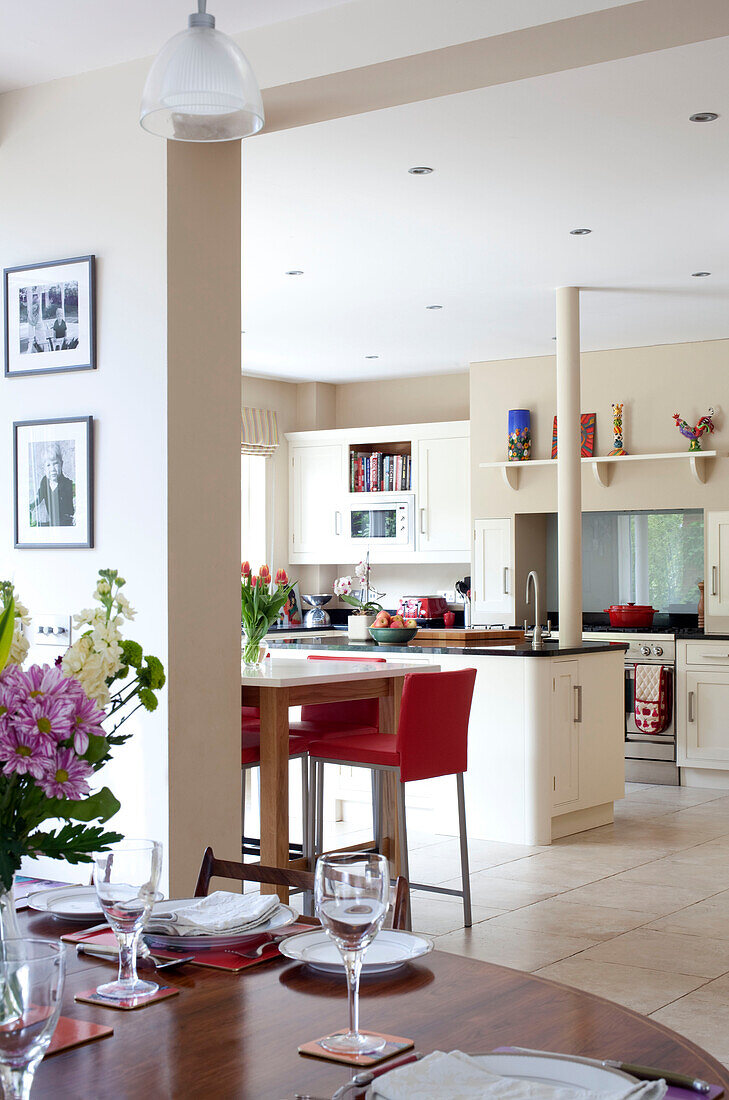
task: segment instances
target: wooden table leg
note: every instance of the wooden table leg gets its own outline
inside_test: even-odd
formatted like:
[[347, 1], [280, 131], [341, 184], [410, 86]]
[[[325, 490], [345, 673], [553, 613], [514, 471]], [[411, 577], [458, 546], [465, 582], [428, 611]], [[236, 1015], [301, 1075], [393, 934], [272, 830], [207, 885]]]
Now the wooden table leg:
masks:
[[[382, 789], [382, 842], [383, 854], [389, 859], [391, 875], [396, 877], [402, 873], [397, 818], [397, 781], [394, 773], [382, 771], [381, 775]], [[395, 735], [397, 731], [403, 685], [403, 677], [393, 677], [388, 682], [388, 695], [379, 699], [379, 724], [380, 732]]]
[[[260, 784], [261, 788], [260, 809], [261, 864], [287, 869], [289, 865], [289, 794], [288, 790], [289, 742], [288, 690], [281, 687], [266, 689], [262, 687], [260, 693]], [[282, 902], [288, 902], [289, 892], [287, 887], [261, 884], [261, 894], [277, 893]]]

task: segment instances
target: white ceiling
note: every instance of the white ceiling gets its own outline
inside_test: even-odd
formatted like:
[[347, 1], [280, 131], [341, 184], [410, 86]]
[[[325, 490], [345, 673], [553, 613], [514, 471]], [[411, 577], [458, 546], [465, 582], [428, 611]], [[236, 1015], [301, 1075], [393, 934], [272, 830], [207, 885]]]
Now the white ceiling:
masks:
[[[729, 337], [729, 207], [726, 196], [729, 167], [729, 39], [725, 38], [388, 110], [255, 137], [243, 143], [244, 371], [286, 378], [334, 381], [465, 370], [471, 362], [553, 353], [555, 285], [583, 285], [582, 340], [587, 350]], [[722, 117], [712, 124], [691, 124], [688, 115], [699, 110], [717, 110]], [[407, 168], [421, 163], [437, 169], [428, 177], [409, 176]], [[571, 237], [570, 228], [591, 227], [591, 236]], [[709, 279], [690, 278], [697, 269], [713, 272]], [[306, 272], [299, 278], [283, 274], [294, 267]], [[428, 304], [443, 304], [441, 311], [426, 311]]]
[[[10, 90], [155, 54], [166, 40], [187, 25], [187, 15], [197, 8], [197, 0], [40, 0], [31, 0], [31, 4], [9, 0], [0, 0], [0, 93]], [[334, 7], [350, 0], [210, 0], [208, 7], [215, 16], [218, 29], [230, 35]]]

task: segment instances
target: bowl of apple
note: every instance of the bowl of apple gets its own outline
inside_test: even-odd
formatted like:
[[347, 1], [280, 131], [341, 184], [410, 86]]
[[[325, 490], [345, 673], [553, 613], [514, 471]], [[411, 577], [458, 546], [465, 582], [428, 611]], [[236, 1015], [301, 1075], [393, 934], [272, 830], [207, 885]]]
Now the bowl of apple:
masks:
[[418, 625], [414, 619], [405, 619], [400, 615], [391, 616], [388, 612], [383, 610], [377, 616], [369, 631], [372, 638], [379, 645], [405, 645], [413, 639], [418, 631]]

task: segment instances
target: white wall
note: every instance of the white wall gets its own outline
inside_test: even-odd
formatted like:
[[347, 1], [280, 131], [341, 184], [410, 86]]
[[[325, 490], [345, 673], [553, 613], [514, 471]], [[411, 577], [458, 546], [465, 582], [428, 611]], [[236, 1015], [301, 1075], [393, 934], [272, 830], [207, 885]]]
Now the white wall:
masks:
[[[93, 253], [97, 258], [98, 367], [97, 371], [0, 380], [0, 576], [13, 578], [28, 608], [37, 612], [71, 613], [89, 605], [99, 567], [116, 567], [126, 576], [128, 597], [139, 612], [132, 634], [166, 663], [167, 653], [165, 144], [143, 133], [137, 123], [139, 97], [147, 67], [145, 62], [95, 72], [0, 96], [0, 210], [0, 253], [4, 267]], [[95, 548], [74, 550], [13, 550], [12, 422], [18, 420], [88, 414], [95, 417]], [[112, 825], [129, 834], [167, 840], [167, 702], [163, 692], [158, 713], [140, 720], [137, 734], [101, 774], [123, 803]], [[59, 873], [59, 864], [50, 864], [45, 870]]]

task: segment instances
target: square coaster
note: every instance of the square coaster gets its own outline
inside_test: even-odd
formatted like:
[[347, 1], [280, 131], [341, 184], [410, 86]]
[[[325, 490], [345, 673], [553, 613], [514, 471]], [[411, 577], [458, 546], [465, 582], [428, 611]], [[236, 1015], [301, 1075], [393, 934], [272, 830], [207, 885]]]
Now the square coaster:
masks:
[[176, 995], [181, 991], [177, 988], [168, 986], [160, 986], [157, 992], [153, 995], [122, 1000], [116, 1000], [99, 995], [95, 989], [84, 991], [75, 995], [75, 1001], [123, 1011], [129, 1011], [139, 1009]]
[[[303, 1055], [359, 1067], [369, 1067], [380, 1063], [414, 1047], [414, 1040], [402, 1037], [380, 1033], [367, 1029], [366, 1034], [386, 1039], [386, 1045], [381, 1051], [371, 1054], [362, 1054], [354, 1055], [332, 1052], [323, 1048], [320, 1041], [328, 1036], [304, 1043], [298, 1047], [298, 1052]], [[344, 1034], [346, 1029], [341, 1030], [330, 1034]]]
[[105, 1038], [113, 1034], [113, 1028], [108, 1026], [69, 1018], [61, 1015], [58, 1021], [49, 1045], [45, 1053], [44, 1057], [100, 1039]]

